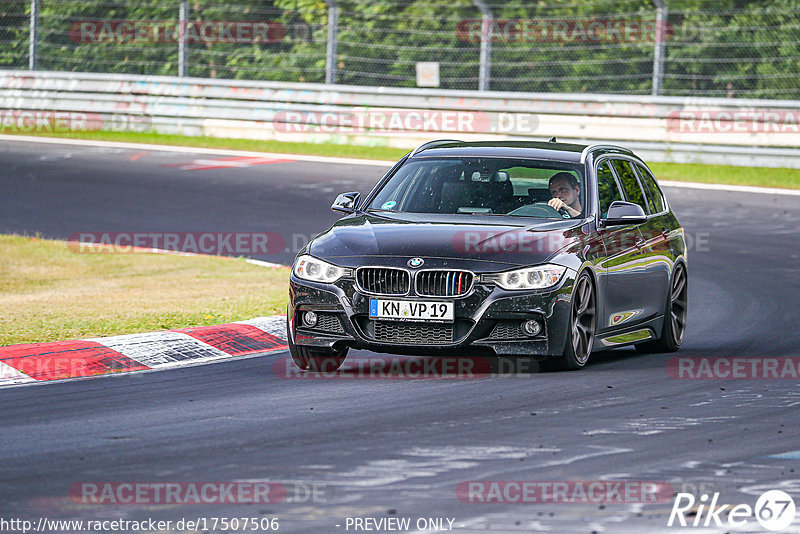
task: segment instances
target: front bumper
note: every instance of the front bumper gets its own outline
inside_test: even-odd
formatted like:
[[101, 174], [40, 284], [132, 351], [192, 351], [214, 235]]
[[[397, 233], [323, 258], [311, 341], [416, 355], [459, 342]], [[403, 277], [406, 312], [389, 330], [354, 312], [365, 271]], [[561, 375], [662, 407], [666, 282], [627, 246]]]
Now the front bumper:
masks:
[[[532, 291], [506, 291], [494, 285], [477, 282], [468, 295], [451, 299], [455, 305], [455, 320], [451, 326], [392, 321], [385, 321], [380, 325], [368, 317], [370, 296], [358, 292], [352, 279], [342, 279], [333, 284], [321, 284], [290, 277], [289, 303], [287, 313], [289, 323], [288, 334], [296, 345], [332, 349], [354, 348], [394, 354], [443, 356], [448, 355], [467, 356], [477, 352], [493, 353], [499, 356], [533, 356], [543, 358], [562, 355], [566, 343], [572, 291], [576, 273], [569, 268], [558, 285], [546, 290]], [[544, 327], [541, 333], [534, 337], [525, 336], [519, 328], [522, 321], [536, 318]], [[303, 311], [315, 311], [320, 319], [314, 329], [303, 326], [301, 316]], [[403, 300], [432, 300], [411, 295], [404, 297], [379, 297]], [[446, 330], [448, 335], [440, 336]]]

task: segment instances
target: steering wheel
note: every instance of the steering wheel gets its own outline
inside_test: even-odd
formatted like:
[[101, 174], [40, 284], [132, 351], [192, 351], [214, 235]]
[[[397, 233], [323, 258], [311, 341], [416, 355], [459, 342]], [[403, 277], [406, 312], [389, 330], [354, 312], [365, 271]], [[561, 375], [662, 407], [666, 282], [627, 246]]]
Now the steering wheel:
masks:
[[571, 216], [567, 211], [565, 208], [560, 208], [562, 209], [556, 210], [557, 209], [551, 207], [547, 202], [541, 201], [543, 202], [537, 202], [536, 205], [540, 205], [545, 206], [565, 218], [571, 217]]
[[556, 218], [563, 217], [564, 210], [558, 211], [545, 202], [535, 202], [537, 203], [522, 206], [508, 213], [510, 215], [530, 216], [544, 218]]

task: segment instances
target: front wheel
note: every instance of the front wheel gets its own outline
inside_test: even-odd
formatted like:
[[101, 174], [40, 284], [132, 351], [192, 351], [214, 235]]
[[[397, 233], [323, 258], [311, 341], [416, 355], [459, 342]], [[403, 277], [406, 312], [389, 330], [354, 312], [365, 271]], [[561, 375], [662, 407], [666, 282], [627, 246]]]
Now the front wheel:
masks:
[[557, 361], [558, 367], [567, 370], [575, 370], [583, 368], [588, 361], [591, 351], [595, 329], [596, 299], [591, 277], [584, 272], [577, 280], [573, 294], [566, 346], [563, 354]]
[[299, 369], [310, 372], [335, 372], [341, 367], [345, 360], [349, 349], [336, 350], [314, 349], [295, 345], [293, 341], [291, 330], [287, 330], [289, 349], [292, 359]]

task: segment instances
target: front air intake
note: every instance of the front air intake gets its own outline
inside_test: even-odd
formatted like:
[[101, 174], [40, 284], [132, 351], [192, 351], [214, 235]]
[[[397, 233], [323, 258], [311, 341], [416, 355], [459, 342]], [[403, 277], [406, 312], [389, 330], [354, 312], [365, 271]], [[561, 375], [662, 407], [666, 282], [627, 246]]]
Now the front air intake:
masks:
[[356, 278], [359, 290], [363, 292], [379, 295], [404, 295], [408, 293], [410, 288], [410, 277], [408, 272], [402, 269], [378, 267], [365, 267], [357, 269]]
[[416, 291], [418, 295], [423, 296], [446, 297], [455, 297], [464, 295], [468, 293], [472, 287], [474, 279], [474, 274], [468, 271], [456, 270], [430, 270], [417, 273], [416, 278]]

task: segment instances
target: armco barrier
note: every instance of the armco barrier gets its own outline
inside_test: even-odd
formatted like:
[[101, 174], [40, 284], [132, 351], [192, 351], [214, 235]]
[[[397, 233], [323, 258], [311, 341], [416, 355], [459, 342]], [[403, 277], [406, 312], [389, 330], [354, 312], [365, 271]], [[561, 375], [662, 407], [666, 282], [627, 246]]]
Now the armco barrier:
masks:
[[80, 73], [0, 70], [0, 115], [0, 134], [37, 127], [35, 122], [19, 120], [20, 113], [53, 111], [83, 113], [102, 116], [105, 129], [154, 130], [163, 133], [291, 141], [334, 142], [409, 148], [429, 139], [444, 137], [469, 140], [493, 138], [541, 139], [553, 136], [570, 141], [616, 141], [631, 147], [648, 160], [800, 168], [800, 102], [794, 101], [581, 94], [536, 94], [367, 87], [330, 85]]

